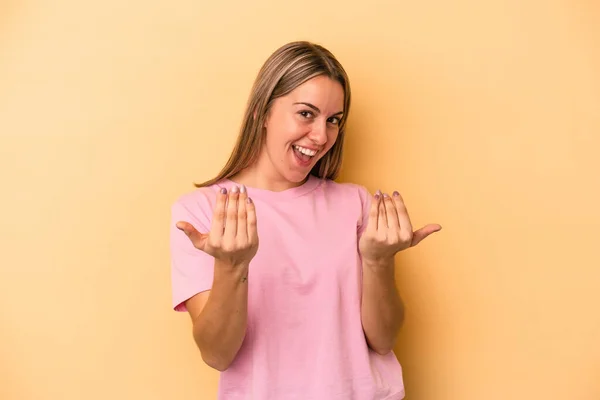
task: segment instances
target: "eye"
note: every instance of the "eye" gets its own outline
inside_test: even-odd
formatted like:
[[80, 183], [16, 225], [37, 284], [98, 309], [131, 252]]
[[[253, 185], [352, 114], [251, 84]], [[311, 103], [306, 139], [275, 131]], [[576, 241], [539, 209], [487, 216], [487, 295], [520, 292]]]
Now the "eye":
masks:
[[313, 114], [311, 111], [303, 110], [304, 111], [300, 111], [299, 114], [305, 118], [308, 118], [314, 115]]
[[339, 117], [332, 117], [328, 119], [328, 122], [333, 123], [331, 124], [339, 125], [339, 124], [341, 120]]

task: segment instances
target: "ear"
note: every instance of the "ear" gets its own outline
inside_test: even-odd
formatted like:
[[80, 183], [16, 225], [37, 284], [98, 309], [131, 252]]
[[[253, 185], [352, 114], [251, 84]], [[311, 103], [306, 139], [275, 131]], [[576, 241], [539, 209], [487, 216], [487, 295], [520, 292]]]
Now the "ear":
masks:
[[263, 119], [264, 120], [263, 125], [262, 127], [264, 128], [268, 128], [267, 127], [269, 120], [270, 115], [268, 114], [271, 114], [267, 112]]
[[[253, 114], [253, 117], [255, 123], [257, 119], [257, 111], [255, 110]], [[268, 116], [268, 114], [265, 118], [263, 125], [263, 128], [266, 128]]]

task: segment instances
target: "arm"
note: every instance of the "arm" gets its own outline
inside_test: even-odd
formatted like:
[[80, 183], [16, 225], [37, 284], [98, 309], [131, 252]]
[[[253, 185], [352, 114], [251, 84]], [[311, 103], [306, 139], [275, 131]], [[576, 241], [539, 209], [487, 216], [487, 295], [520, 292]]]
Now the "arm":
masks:
[[248, 286], [247, 281], [248, 265], [234, 267], [223, 263], [217, 260], [215, 264], [215, 275], [212, 289], [194, 296], [185, 303], [193, 322], [193, 335], [195, 342], [200, 350], [203, 359], [206, 364], [220, 371], [226, 370], [235, 358], [241, 346], [246, 333], [247, 315]]
[[370, 347], [379, 354], [385, 354], [392, 351], [396, 338], [404, 319], [404, 308], [395, 283], [395, 267], [394, 258], [398, 252], [417, 245], [420, 241], [431, 234], [440, 230], [441, 226], [434, 224], [430, 224], [414, 232], [402, 198], [398, 192], [394, 192], [393, 198], [378, 191], [371, 200], [371, 204], [369, 208], [367, 226], [359, 241], [359, 249], [362, 257], [363, 277], [363, 291], [361, 307], [361, 319], [366, 338]]
[[363, 328], [369, 347], [379, 354], [383, 355], [392, 351], [396, 338], [404, 319], [404, 308], [395, 283], [395, 276], [394, 257], [378, 262], [363, 261], [363, 290], [361, 310]]
[[244, 340], [247, 324], [248, 285], [247, 280], [250, 262], [258, 250], [258, 243], [256, 214], [253, 202], [248, 197], [243, 185], [241, 192], [234, 186], [228, 197], [225, 189], [218, 194], [211, 230], [208, 234], [199, 232], [190, 224], [184, 221], [177, 222], [177, 227], [187, 235], [195, 247], [214, 258], [214, 275], [211, 290], [199, 293], [185, 302], [193, 322], [193, 336], [204, 361], [210, 366], [220, 371], [227, 369], [235, 358]]

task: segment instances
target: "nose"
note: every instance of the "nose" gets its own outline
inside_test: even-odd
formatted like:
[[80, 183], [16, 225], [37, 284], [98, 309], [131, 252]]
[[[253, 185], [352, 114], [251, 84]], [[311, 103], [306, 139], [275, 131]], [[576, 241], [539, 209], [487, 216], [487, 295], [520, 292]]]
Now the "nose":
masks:
[[327, 129], [326, 122], [315, 122], [312, 126], [311, 131], [308, 136], [310, 140], [314, 143], [319, 146], [323, 146], [327, 141]]

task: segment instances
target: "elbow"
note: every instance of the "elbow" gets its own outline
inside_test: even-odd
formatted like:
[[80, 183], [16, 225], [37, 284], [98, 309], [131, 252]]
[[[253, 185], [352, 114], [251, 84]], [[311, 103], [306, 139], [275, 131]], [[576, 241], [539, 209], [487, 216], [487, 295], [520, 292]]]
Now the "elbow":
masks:
[[393, 346], [389, 345], [387, 346], [370, 346], [373, 351], [379, 355], [384, 356], [392, 352], [393, 350]]
[[367, 335], [367, 344], [371, 351], [372, 351], [379, 355], [384, 356], [392, 352], [394, 347], [394, 340], [382, 340], [381, 338], [378, 340], [371, 340]]
[[210, 356], [205, 354], [201, 352], [204, 363], [208, 365], [210, 367], [218, 371], [222, 372], [228, 369], [231, 364], [231, 360], [227, 360], [221, 357]]
[[384, 356], [390, 354], [393, 350], [393, 348], [379, 348], [381, 349], [373, 350], [379, 355]]
[[202, 359], [205, 364], [214, 369], [221, 372], [227, 370], [233, 361], [233, 357], [227, 356], [229, 355], [225, 353], [216, 349], [214, 345], [209, 344], [200, 339], [200, 335], [195, 335], [194, 338]]

